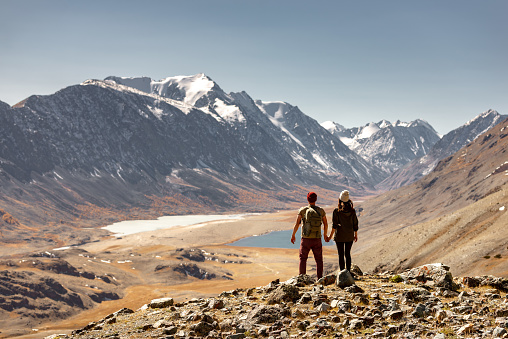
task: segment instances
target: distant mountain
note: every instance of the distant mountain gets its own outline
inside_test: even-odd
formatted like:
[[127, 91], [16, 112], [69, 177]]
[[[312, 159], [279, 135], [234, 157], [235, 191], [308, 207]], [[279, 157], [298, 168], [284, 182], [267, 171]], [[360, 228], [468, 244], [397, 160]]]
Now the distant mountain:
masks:
[[438, 162], [456, 152], [463, 147], [474, 140], [480, 135], [484, 133], [506, 118], [506, 116], [500, 115], [496, 110], [489, 110], [480, 114], [460, 127], [449, 132], [438, 141], [426, 155], [416, 158], [405, 166], [396, 171], [378, 185], [377, 187], [384, 190], [389, 190], [410, 184], [421, 178], [434, 169]]
[[347, 129], [341, 125], [334, 122], [328, 121], [322, 124], [329, 132], [337, 137], [351, 149], [368, 161], [385, 172], [391, 173], [400, 168], [415, 158], [425, 155], [430, 149], [441, 137], [428, 122], [419, 119], [408, 123], [398, 121], [394, 123], [384, 120], [377, 123], [370, 123], [365, 126]]
[[[426, 175], [413, 183], [385, 193], [362, 203], [358, 208], [361, 212], [360, 223], [362, 227], [362, 242], [358, 241], [356, 258], [367, 270], [377, 268], [382, 271], [393, 269], [403, 269], [416, 266], [423, 262], [442, 262], [455, 268], [453, 274], [481, 274], [481, 272], [506, 272], [508, 268], [508, 250], [506, 246], [506, 231], [508, 199], [508, 119], [501, 120], [497, 112], [489, 111], [475, 118], [459, 129], [463, 131], [471, 129], [475, 130], [488, 129], [483, 133], [478, 135], [458, 151], [443, 159]], [[457, 130], [450, 135], [456, 136], [448, 141], [460, 140]], [[488, 120], [498, 122], [490, 129]]]

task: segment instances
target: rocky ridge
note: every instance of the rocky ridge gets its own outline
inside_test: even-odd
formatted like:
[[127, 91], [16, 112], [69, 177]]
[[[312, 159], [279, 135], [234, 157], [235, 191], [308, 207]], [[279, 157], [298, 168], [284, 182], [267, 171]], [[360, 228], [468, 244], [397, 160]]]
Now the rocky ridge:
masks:
[[452, 155], [468, 144], [476, 140], [480, 135], [484, 134], [489, 130], [506, 119], [507, 115], [500, 115], [497, 111], [490, 109], [480, 114], [463, 125], [451, 131], [445, 135], [438, 141], [423, 155], [414, 158], [404, 166], [395, 171], [387, 178], [377, 185], [377, 188], [384, 190], [392, 190], [412, 183], [420, 179], [431, 172], [438, 164], [442, 160]]
[[447, 266], [440, 264], [431, 264], [417, 267], [398, 274], [387, 272], [380, 274], [363, 274], [357, 266], [353, 266], [352, 275], [346, 270], [328, 275], [317, 281], [306, 275], [301, 275], [282, 282], [276, 280], [265, 286], [224, 292], [213, 298], [206, 299], [202, 298], [179, 302], [170, 297], [153, 300], [138, 310], [122, 309], [67, 335], [63, 334], [50, 335], [47, 339], [80, 338], [225, 338], [233, 339], [242, 338], [361, 338], [442, 338], [483, 337], [506, 338], [508, 325], [508, 279], [486, 276], [453, 278]]
[[390, 174], [402, 167], [414, 159], [426, 155], [435, 143], [439, 141], [441, 137], [430, 124], [422, 120], [418, 119], [409, 123], [398, 121], [393, 123], [383, 120], [376, 123], [370, 123], [362, 127], [346, 128], [336, 123], [329, 121], [322, 123], [322, 126], [328, 130], [331, 134], [337, 137], [351, 149], [361, 156], [367, 161], [377, 167], [381, 168]]

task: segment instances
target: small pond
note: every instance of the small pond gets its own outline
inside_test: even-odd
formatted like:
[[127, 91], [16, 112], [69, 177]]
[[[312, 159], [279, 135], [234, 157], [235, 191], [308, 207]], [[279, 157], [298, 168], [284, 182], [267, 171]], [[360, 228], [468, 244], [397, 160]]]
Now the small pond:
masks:
[[[296, 239], [295, 244], [292, 244], [290, 240], [292, 234], [292, 230], [280, 231], [276, 231], [261, 235], [244, 238], [237, 241], [229, 244], [230, 246], [249, 247], [277, 248], [299, 249], [300, 245], [301, 233], [301, 227], [296, 234]], [[336, 246], [332, 239], [329, 243], [326, 243], [322, 237], [322, 242], [324, 246]]]

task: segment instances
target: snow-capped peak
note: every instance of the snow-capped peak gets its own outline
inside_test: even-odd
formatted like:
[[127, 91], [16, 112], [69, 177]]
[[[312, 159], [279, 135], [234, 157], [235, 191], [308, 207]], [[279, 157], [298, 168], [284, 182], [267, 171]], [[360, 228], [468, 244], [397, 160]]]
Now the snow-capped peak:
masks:
[[346, 129], [344, 126], [339, 124], [332, 121], [326, 121], [322, 123], [321, 122], [321, 126], [329, 131], [330, 131], [330, 133], [334, 134], [334, 132], [340, 132]]
[[200, 73], [192, 76], [175, 76], [156, 81], [148, 77], [121, 77], [111, 76], [106, 78], [105, 80], [110, 80], [122, 85], [134, 88], [147, 93], [153, 93], [162, 96], [180, 100], [189, 105], [194, 106], [199, 99], [213, 89], [219, 89], [218, 85], [210, 78], [204, 74]]
[[357, 137], [359, 139], [363, 139], [371, 137], [374, 134], [380, 130], [380, 127], [376, 124], [372, 122], [363, 127]]
[[405, 122], [398, 120], [392, 125], [395, 127], [409, 127], [410, 125], [410, 123]]
[[170, 77], [157, 81], [152, 81], [151, 86], [151, 90], [162, 96], [166, 96], [167, 91], [171, 88], [176, 88], [186, 95], [181, 100], [191, 105], [195, 105], [198, 100], [212, 90], [216, 86], [215, 82], [204, 74], [200, 73], [192, 76], [180, 76]]
[[381, 128], [382, 129], [387, 127], [391, 125], [390, 121], [388, 121], [384, 119], [378, 123], [379, 128]]
[[501, 115], [495, 110], [491, 109], [488, 110], [478, 115], [472, 119], [465, 123], [465, 126], [472, 124], [474, 122], [479, 119], [484, 119], [490, 116], [492, 116], [495, 118]]

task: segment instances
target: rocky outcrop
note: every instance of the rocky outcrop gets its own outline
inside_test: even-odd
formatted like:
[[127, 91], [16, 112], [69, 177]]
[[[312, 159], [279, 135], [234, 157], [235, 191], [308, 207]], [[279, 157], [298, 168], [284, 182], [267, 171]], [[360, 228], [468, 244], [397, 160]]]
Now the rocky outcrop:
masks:
[[454, 289], [454, 285], [451, 272], [449, 267], [440, 263], [424, 265], [412, 269], [399, 275], [406, 281], [414, 281], [421, 282], [425, 284], [432, 284], [438, 287], [443, 287], [447, 289]]
[[[444, 265], [426, 265], [427, 269], [420, 268], [405, 273], [406, 279], [396, 283], [391, 275], [380, 274], [357, 276], [354, 285], [342, 289], [334, 284], [324, 285], [320, 282], [308, 283], [305, 275], [295, 277], [283, 283], [276, 280], [265, 286], [224, 292], [217, 297], [209, 299], [193, 299], [185, 302], [160, 304], [156, 299], [136, 312], [118, 312], [74, 332], [70, 335], [62, 335], [58, 338], [121, 338], [125, 337], [206, 338], [315, 338], [319, 337], [408, 338], [431, 337], [435, 338], [458, 337], [505, 337], [508, 326], [508, 297], [499, 284], [504, 279], [491, 277], [487, 280], [482, 277], [453, 278], [448, 273], [444, 274], [452, 279], [453, 285], [429, 284], [429, 281], [442, 281], [441, 269], [448, 272]], [[480, 286], [480, 282], [492, 282], [502, 289]], [[451, 285], [456, 291], [446, 287]], [[154, 309], [153, 304], [161, 306]]]
[[169, 272], [173, 273], [175, 272], [179, 274], [183, 277], [191, 277], [196, 278], [202, 280], [223, 279], [228, 280], [233, 280], [230, 276], [231, 274], [227, 272], [224, 273], [212, 272], [201, 267], [193, 263], [185, 262], [175, 265], [157, 265], [154, 270], [157, 274], [166, 274]]
[[34, 310], [39, 310], [50, 309], [57, 312], [59, 311], [51, 308], [52, 304], [60, 303], [71, 307], [84, 308], [83, 302], [79, 295], [66, 289], [57, 281], [49, 277], [42, 277], [30, 272], [23, 271], [19, 272], [15, 271], [0, 271], [0, 308], [4, 310], [9, 311], [22, 308]]

